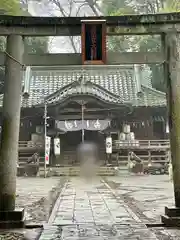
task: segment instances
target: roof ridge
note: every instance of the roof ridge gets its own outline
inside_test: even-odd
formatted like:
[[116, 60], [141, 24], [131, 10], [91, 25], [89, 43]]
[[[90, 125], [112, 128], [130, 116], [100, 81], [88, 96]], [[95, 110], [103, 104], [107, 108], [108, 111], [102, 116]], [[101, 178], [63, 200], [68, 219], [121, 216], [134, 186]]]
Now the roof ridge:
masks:
[[85, 70], [90, 70], [105, 69], [110, 69], [119, 68], [119, 70], [126, 70], [130, 69], [133, 70], [134, 66], [131, 64], [127, 65], [69, 65], [53, 66], [31, 66], [32, 71], [39, 71], [37, 70], [46, 71], [53, 71], [57, 70], [61, 71], [66, 70], [75, 69], [80, 71], [84, 69]]
[[141, 86], [155, 92], [160, 95], [166, 96], [166, 93], [165, 93], [154, 88], [149, 86], [147, 86], [143, 84], [141, 84]]
[[119, 95], [112, 92], [108, 90], [100, 85], [93, 82], [89, 80], [89, 82], [88, 80], [85, 84], [87, 83], [97, 87], [107, 93], [113, 96], [118, 98], [119, 100]]
[[55, 92], [46, 97], [46, 101], [47, 101], [56, 95], [62, 93], [62, 92], [67, 90], [72, 87], [72, 88], [78, 86], [88, 86], [88, 85], [93, 88], [94, 87], [98, 88], [99, 90], [100, 91], [101, 91], [109, 95], [110, 96], [111, 96], [119, 101], [120, 100], [119, 95], [115, 94], [99, 85], [90, 81], [91, 80], [86, 81], [85, 83], [81, 85], [81, 83], [78, 79], [77, 81], [72, 81], [74, 82], [70, 83], [67, 85], [61, 88]]

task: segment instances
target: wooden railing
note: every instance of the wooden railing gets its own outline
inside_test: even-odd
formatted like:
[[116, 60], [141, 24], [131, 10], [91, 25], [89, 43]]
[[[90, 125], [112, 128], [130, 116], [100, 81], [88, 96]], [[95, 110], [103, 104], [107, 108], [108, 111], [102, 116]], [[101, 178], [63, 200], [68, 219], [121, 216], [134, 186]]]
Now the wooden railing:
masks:
[[114, 140], [113, 143], [113, 148], [116, 149], [129, 149], [127, 148], [136, 149], [166, 149], [170, 148], [170, 141], [168, 140], [144, 140], [126, 141]]
[[[142, 160], [145, 165], [147, 165], [150, 161], [153, 165], [153, 163], [168, 163], [169, 161], [168, 155], [165, 153], [163, 154], [152, 154], [149, 156], [148, 154], [140, 155], [138, 154], [137, 156]], [[129, 158], [129, 156], [127, 155], [121, 155], [113, 154], [112, 162], [117, 164], [118, 165], [127, 165]]]
[[[142, 140], [130, 141], [126, 141], [114, 140], [113, 143], [113, 148], [116, 149], [127, 149], [125, 148], [139, 149], [137, 148], [143, 149], [164, 148], [168, 148], [170, 147], [170, 143], [169, 140]], [[19, 148], [43, 148], [44, 146], [44, 144], [36, 144], [30, 141], [19, 141]]]
[[30, 141], [19, 141], [19, 148], [40, 148], [44, 147], [44, 144], [36, 144]]
[[[147, 155], [138, 155], [143, 161], [144, 163], [148, 163], [150, 159], [151, 161], [151, 163], [164, 163], [168, 162], [168, 159], [166, 155], [152, 155], [149, 159], [149, 156]], [[124, 162], [122, 163], [127, 163], [128, 161], [128, 156], [118, 156], [118, 162], [120, 163]]]

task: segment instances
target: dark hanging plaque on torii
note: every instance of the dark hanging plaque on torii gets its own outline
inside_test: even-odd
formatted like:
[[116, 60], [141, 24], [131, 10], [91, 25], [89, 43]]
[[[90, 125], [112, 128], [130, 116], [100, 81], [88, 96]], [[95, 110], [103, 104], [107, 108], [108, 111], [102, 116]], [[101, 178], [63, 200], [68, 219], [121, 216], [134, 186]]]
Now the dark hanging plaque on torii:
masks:
[[82, 21], [81, 41], [82, 51], [82, 64], [86, 64], [99, 65], [106, 64], [106, 21], [104, 20], [86, 20]]

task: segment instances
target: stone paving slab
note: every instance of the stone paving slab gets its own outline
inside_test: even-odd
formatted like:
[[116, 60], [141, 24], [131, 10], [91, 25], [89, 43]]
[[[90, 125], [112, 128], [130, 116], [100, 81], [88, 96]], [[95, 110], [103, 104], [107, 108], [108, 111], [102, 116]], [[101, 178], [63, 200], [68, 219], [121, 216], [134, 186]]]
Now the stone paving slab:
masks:
[[[174, 201], [173, 184], [169, 179], [169, 175], [154, 175], [136, 176], [138, 175], [130, 176], [127, 172], [115, 177], [107, 177], [106, 180], [114, 185], [114, 190], [118, 196], [127, 196], [131, 198], [131, 202], [136, 205], [137, 209], [140, 214], [144, 214], [144, 220], [142, 217], [144, 223], [148, 222], [157, 223], [161, 223], [160, 216], [164, 214], [164, 206], [170, 206], [170, 207], [174, 205]], [[160, 236], [159, 239], [164, 240], [169, 240], [171, 239], [176, 240], [180, 239], [180, 229], [163, 229], [159, 230], [156, 228], [150, 229], [156, 233], [156, 234]]]
[[148, 230], [148, 229], [141, 225], [133, 226], [133, 227], [129, 225], [104, 225], [84, 224], [80, 225], [72, 224], [74, 225], [58, 226], [48, 226], [43, 232], [39, 240], [53, 240], [57, 239], [70, 240], [88, 240], [92, 239], [97, 240], [127, 240], [157, 240], [157, 239], [154, 233]]
[[71, 180], [66, 186], [63, 192], [60, 197], [60, 203], [54, 218], [53, 224], [57, 225], [72, 224], [90, 223], [99, 224], [106, 224], [125, 223], [123, 224], [130, 223], [135, 223], [136, 221], [133, 216], [131, 216], [124, 206], [122, 201], [117, 202], [112, 195], [112, 193], [107, 189], [102, 189], [98, 188], [101, 184], [99, 177], [96, 182], [91, 183], [83, 182], [83, 180], [79, 178]]
[[157, 239], [155, 234], [146, 227], [141, 221], [137, 221], [137, 217], [127, 209], [122, 199], [116, 199], [108, 188], [101, 188], [102, 184], [101, 179], [97, 178], [90, 182], [85, 181], [81, 178], [71, 178], [64, 188], [57, 202], [58, 205], [51, 221], [51, 225], [46, 226], [39, 240], [53, 239], [74, 240], [78, 239], [85, 240], [95, 239], [102, 240], [100, 239], [117, 240], [125, 239], [134, 240], [153, 240]]
[[117, 195], [127, 195], [133, 198], [136, 204], [145, 215], [149, 218], [157, 222], [160, 222], [160, 217], [164, 212], [164, 206], [174, 206], [174, 201], [173, 184], [169, 179], [169, 175], [151, 175], [137, 176], [133, 176], [126, 174], [116, 177], [107, 177], [107, 181], [115, 183], [116, 187], [115, 188]]

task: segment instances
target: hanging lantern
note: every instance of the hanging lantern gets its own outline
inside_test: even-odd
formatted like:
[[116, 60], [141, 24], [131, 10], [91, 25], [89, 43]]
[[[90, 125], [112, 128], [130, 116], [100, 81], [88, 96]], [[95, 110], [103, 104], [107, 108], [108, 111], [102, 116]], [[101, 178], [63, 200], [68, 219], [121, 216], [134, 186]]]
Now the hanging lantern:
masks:
[[113, 137], [109, 136], [107, 137], [106, 138], [106, 153], [108, 154], [112, 154], [112, 138]]
[[54, 138], [54, 154], [56, 155], [60, 155], [60, 138]]

